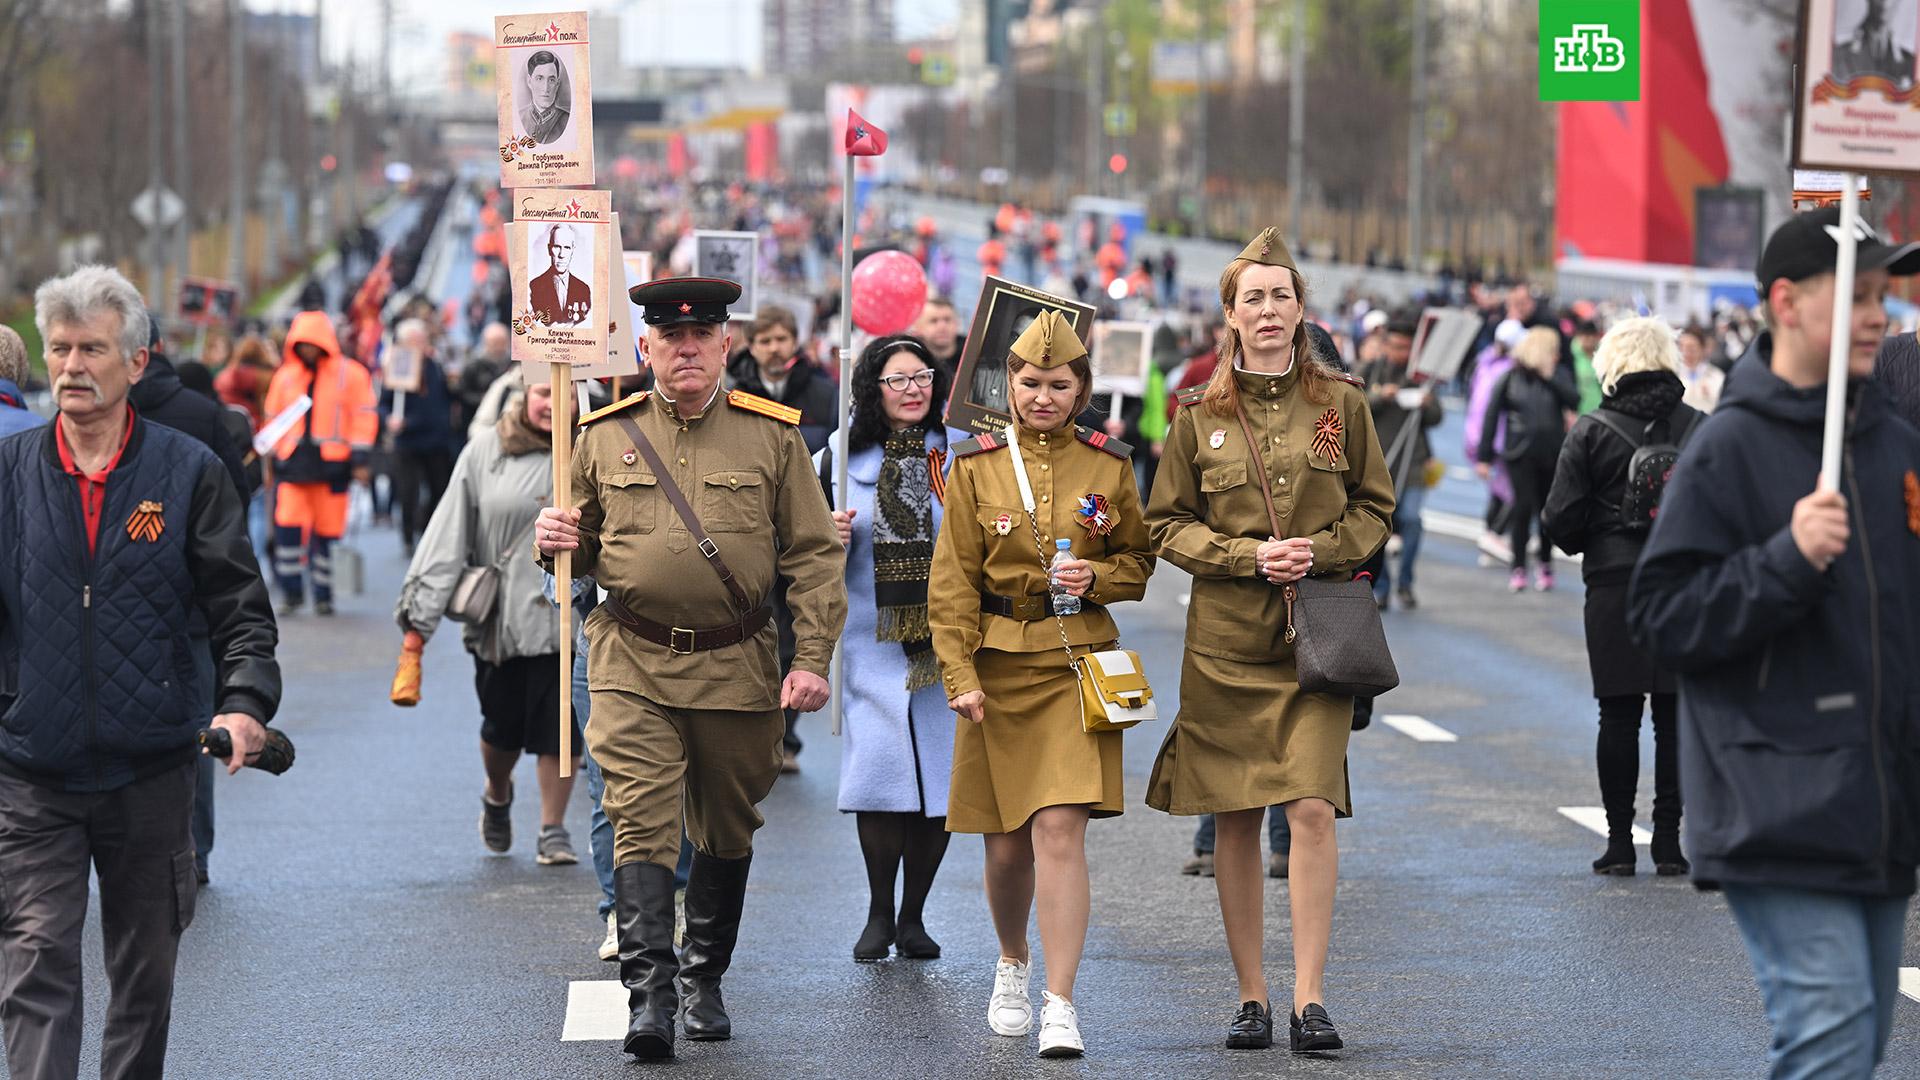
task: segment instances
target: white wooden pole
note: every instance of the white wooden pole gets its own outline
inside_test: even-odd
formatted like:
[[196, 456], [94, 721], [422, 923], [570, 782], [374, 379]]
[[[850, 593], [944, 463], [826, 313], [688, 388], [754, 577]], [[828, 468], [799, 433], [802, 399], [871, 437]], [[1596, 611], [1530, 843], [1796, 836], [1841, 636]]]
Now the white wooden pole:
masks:
[[1846, 392], [1851, 341], [1851, 324], [1856, 271], [1857, 231], [1859, 224], [1858, 175], [1846, 172], [1843, 177], [1838, 253], [1835, 272], [1834, 299], [1829, 356], [1829, 372], [1819, 487], [1829, 491], [1840, 492]]

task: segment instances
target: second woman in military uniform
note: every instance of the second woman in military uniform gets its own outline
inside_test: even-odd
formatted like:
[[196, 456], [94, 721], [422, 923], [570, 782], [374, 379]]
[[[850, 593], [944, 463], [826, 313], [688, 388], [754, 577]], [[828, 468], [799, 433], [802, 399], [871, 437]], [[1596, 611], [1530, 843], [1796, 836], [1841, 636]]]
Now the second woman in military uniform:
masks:
[[1178, 713], [1154, 766], [1146, 802], [1170, 814], [1216, 814], [1215, 877], [1228, 947], [1238, 976], [1240, 1008], [1229, 1026], [1229, 1047], [1260, 1048], [1272, 1045], [1272, 1020], [1262, 963], [1263, 917], [1259, 830], [1264, 807], [1283, 804], [1292, 836], [1289, 889], [1295, 971], [1290, 1047], [1296, 1051], [1337, 1049], [1343, 1044], [1326, 1013], [1322, 983], [1331, 926], [1337, 867], [1334, 820], [1352, 813], [1344, 758], [1353, 714], [1352, 698], [1301, 691], [1286, 627], [1283, 586], [1309, 576], [1351, 575], [1387, 540], [1395, 492], [1377, 442], [1364, 392], [1312, 354], [1304, 327], [1304, 283], [1278, 235], [1269, 228], [1247, 246], [1222, 274], [1220, 298], [1228, 326], [1219, 364], [1207, 385], [1181, 394], [1147, 511], [1155, 553], [1193, 575]]
[[[1089, 919], [1090, 900], [1084, 841], [1088, 818], [1117, 816], [1124, 808], [1120, 734], [1083, 731], [1079, 684], [1068, 657], [1106, 646], [1118, 636], [1107, 605], [1142, 597], [1153, 562], [1126, 446], [1074, 423], [1092, 391], [1086, 351], [1067, 321], [1047, 310], [1014, 342], [1007, 364], [1017, 449], [1002, 434], [958, 443], [929, 588], [929, 616], [949, 704], [959, 714], [948, 814], [949, 831], [985, 833], [985, 887], [1001, 952], [987, 1018], [995, 1034], [1022, 1037], [1032, 1028], [1026, 926], [1035, 902], [1047, 977], [1039, 1041], [1041, 1056], [1076, 1056], [1083, 1050], [1072, 993]], [[1058, 568], [1061, 584], [1082, 601], [1079, 613], [1055, 618], [1050, 601], [1048, 567], [1057, 540], [1068, 541], [1073, 558]], [[1035, 510], [1030, 520], [1014, 471], [1023, 463]]]

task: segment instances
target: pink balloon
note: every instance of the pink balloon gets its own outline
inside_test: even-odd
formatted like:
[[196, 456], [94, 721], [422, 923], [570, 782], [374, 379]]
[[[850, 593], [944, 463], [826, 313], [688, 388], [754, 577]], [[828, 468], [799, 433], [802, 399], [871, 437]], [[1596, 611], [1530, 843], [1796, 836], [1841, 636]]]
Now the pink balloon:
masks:
[[867, 333], [883, 336], [903, 332], [913, 325], [925, 304], [928, 288], [924, 270], [910, 254], [896, 250], [875, 252], [861, 261], [853, 271], [852, 317], [856, 326]]

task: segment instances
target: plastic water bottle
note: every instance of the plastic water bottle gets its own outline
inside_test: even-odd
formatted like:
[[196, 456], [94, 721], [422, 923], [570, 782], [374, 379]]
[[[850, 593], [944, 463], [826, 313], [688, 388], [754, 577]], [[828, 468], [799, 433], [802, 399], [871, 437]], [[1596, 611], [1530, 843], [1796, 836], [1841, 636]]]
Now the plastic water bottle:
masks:
[[1058, 568], [1062, 563], [1073, 561], [1074, 557], [1070, 551], [1071, 541], [1067, 538], [1056, 539], [1056, 553], [1051, 562], [1049, 575], [1051, 599], [1054, 612], [1061, 616], [1078, 614], [1081, 609], [1081, 601], [1079, 597], [1072, 594], [1063, 586], [1058, 577]]

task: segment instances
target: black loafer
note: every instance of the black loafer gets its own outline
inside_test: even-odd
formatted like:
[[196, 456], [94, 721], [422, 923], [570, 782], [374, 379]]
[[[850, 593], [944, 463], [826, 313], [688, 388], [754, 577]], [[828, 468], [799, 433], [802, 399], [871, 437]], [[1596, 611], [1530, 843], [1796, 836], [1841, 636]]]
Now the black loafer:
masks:
[[1272, 1047], [1273, 1037], [1272, 1019], [1269, 1004], [1257, 1001], [1248, 1001], [1243, 1003], [1230, 1025], [1227, 1046], [1233, 1049], [1265, 1049]]
[[1299, 1014], [1290, 1018], [1290, 1049], [1295, 1053], [1337, 1050], [1343, 1048], [1344, 1044], [1323, 1006], [1317, 1003], [1310, 1003], [1301, 1010]]

